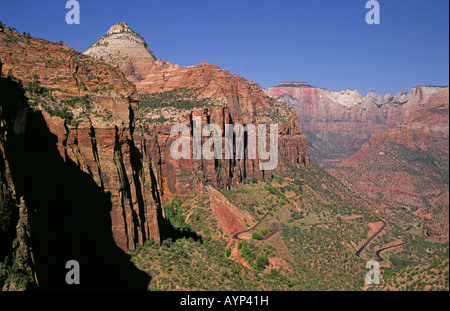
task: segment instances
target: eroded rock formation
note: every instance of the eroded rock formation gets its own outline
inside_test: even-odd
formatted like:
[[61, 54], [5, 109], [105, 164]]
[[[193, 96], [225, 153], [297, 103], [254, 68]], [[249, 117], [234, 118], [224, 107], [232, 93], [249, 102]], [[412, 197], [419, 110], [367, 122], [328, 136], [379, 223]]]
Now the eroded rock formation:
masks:
[[441, 91], [442, 87], [419, 86], [412, 89], [410, 93], [402, 92], [394, 96], [387, 94], [384, 98], [372, 90], [364, 97], [355, 90], [345, 90], [338, 92], [333, 92], [323, 88], [313, 87], [306, 83], [285, 82], [276, 87], [271, 87], [265, 90], [266, 94], [273, 98], [291, 105], [295, 110], [302, 129], [307, 136], [312, 158], [315, 162], [324, 167], [333, 167], [359, 150], [366, 141], [377, 131], [387, 130], [391, 125], [398, 124], [409, 117], [414, 107], [422, 104], [431, 96]]
[[[212, 98], [217, 105], [181, 110], [178, 121], [192, 127], [192, 117], [200, 116], [203, 124], [214, 123], [224, 128], [224, 124], [278, 124], [279, 148], [279, 164], [276, 171], [284, 171], [290, 165], [304, 165], [309, 163], [309, 152], [292, 108], [267, 97], [258, 85], [207, 63], [184, 68], [154, 58], [143, 40], [123, 23], [111, 27], [107, 35], [87, 51], [99, 60], [82, 54], [63, 45], [39, 39], [26, 37], [7, 29], [0, 33], [0, 58], [3, 63], [2, 74], [22, 86], [28, 107], [14, 116], [13, 128], [23, 135], [32, 135], [27, 131], [34, 131], [30, 120], [38, 120], [40, 130], [21, 142], [29, 146], [21, 147], [26, 153], [35, 148], [43, 151], [32, 162], [43, 169], [26, 166], [18, 172], [36, 177], [43, 174], [52, 179], [52, 183], [40, 190], [47, 193], [45, 197], [36, 194], [38, 181], [27, 183], [18, 176], [15, 183], [20, 185], [21, 193], [32, 211], [31, 224], [42, 239], [53, 233], [63, 236], [68, 232], [53, 224], [52, 215], [56, 206], [68, 210], [68, 216], [78, 215], [68, 222], [73, 226], [86, 222], [99, 225], [98, 234], [110, 232], [112, 239], [122, 250], [127, 251], [149, 239], [159, 241], [163, 238], [160, 226], [163, 221], [162, 200], [172, 195], [187, 196], [207, 181], [222, 187], [231, 187], [245, 179], [270, 177], [272, 173], [259, 170], [259, 159], [205, 160], [173, 160], [170, 155], [170, 144], [177, 138], [170, 135], [171, 124], [149, 124], [143, 121], [144, 116], [140, 111], [139, 94], [178, 89], [197, 89], [201, 98]], [[38, 148], [33, 140], [38, 133], [44, 135], [47, 143]], [[55, 195], [54, 204], [44, 213], [48, 192]], [[85, 204], [81, 209], [94, 218], [86, 220], [77, 211], [76, 204]], [[43, 164], [38, 160], [45, 157], [45, 147], [55, 151]], [[56, 166], [47, 174], [42, 171], [52, 158]], [[67, 243], [81, 243], [73, 235]], [[38, 239], [35, 243], [47, 243]], [[88, 231], [83, 237], [89, 239]]]

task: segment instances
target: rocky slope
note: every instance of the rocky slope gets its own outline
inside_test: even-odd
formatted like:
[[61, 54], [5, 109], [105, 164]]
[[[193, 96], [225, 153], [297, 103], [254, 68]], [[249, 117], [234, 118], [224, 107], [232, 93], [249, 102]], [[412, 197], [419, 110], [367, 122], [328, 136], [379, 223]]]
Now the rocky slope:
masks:
[[[164, 218], [162, 208], [163, 200], [176, 194], [183, 198], [195, 192], [206, 183], [228, 188], [247, 179], [258, 179], [271, 176], [272, 172], [261, 171], [259, 165], [260, 159], [204, 160], [173, 160], [170, 155], [170, 145], [176, 138], [170, 135], [171, 126], [175, 121], [184, 123], [191, 127], [194, 116], [201, 116], [202, 124], [215, 123], [224, 128], [225, 124], [279, 123], [279, 164], [276, 171], [285, 171], [289, 165], [299, 166], [309, 164], [309, 153], [292, 108], [267, 97], [259, 86], [205, 62], [198, 66], [184, 68], [154, 59], [144, 41], [124, 24], [119, 22], [89, 51], [100, 60], [84, 55], [63, 45], [20, 35], [7, 27], [0, 30], [0, 52], [2, 83], [14, 84], [19, 95], [2, 92], [2, 110], [6, 111], [5, 104], [22, 107], [7, 114], [2, 139], [6, 142], [2, 150], [2, 195], [0, 215], [2, 222], [2, 240], [8, 245], [20, 235], [14, 228], [21, 218], [17, 210], [23, 199], [29, 209], [26, 216], [30, 218], [31, 245], [35, 253], [35, 261], [29, 264], [37, 270], [34, 283], [44, 288], [64, 286], [64, 265], [68, 258], [80, 258], [92, 277], [85, 284], [86, 288], [111, 287], [137, 288], [148, 280], [127, 261], [123, 251], [128, 251], [150, 239], [157, 241], [179, 234]], [[159, 93], [168, 98], [173, 109], [177, 110], [178, 119], [163, 123], [152, 122], [153, 118], [161, 115], [149, 106], [140, 108], [138, 91], [131, 81], [136, 82], [141, 93], [152, 93], [156, 84]], [[169, 90], [194, 90], [204, 104], [177, 108]], [[118, 276], [110, 270], [121, 266]], [[13, 249], [9, 249], [3, 256], [12, 254]], [[183, 103], [192, 101], [184, 96]], [[55, 271], [48, 267], [58, 267]]]
[[399, 123], [410, 116], [413, 107], [422, 104], [432, 95], [440, 91], [442, 87], [435, 87], [419, 86], [412, 89], [410, 93], [402, 92], [394, 96], [387, 94], [384, 98], [375, 92], [371, 91], [364, 97], [355, 90], [346, 90], [339, 92], [332, 92], [326, 89], [311, 86], [303, 82], [284, 82], [278, 86], [265, 89], [266, 94], [283, 102], [288, 103], [295, 109], [300, 124], [307, 137], [312, 159], [324, 167], [331, 167], [339, 163], [360, 149], [363, 144], [376, 132], [382, 130], [387, 130], [391, 125]]
[[[408, 118], [399, 124], [391, 126], [387, 131], [377, 131], [363, 147], [357, 152], [329, 171], [334, 175], [348, 180], [370, 196], [388, 202], [399, 204], [408, 208], [425, 218], [431, 218], [440, 224], [448, 213], [449, 169], [448, 163], [449, 157], [449, 89], [445, 88], [437, 94], [430, 96], [424, 104], [413, 106]], [[441, 226], [440, 234], [445, 234], [448, 241], [448, 227]], [[429, 227], [433, 227], [433, 221]]]

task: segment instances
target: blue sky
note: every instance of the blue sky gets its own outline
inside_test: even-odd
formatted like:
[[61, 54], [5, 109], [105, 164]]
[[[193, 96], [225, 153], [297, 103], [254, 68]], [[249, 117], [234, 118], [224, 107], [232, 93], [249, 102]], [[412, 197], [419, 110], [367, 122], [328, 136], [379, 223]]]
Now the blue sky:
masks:
[[182, 66], [194, 65], [207, 61], [266, 87], [277, 85], [280, 81], [305, 81], [313, 85], [335, 90], [354, 88], [364, 95], [372, 89], [383, 95], [387, 93], [395, 94], [402, 90], [409, 90], [417, 85], [449, 85], [449, 0], [379, 0], [381, 8], [381, 25], [366, 25], [366, 0], [189, 0], [132, 0], [78, 0], [81, 8], [81, 25], [69, 25], [65, 23], [65, 0], [0, 0], [0, 21], [23, 32], [52, 41], [62, 41], [73, 48], [84, 51], [117, 22], [124, 21], [145, 39], [156, 56]]

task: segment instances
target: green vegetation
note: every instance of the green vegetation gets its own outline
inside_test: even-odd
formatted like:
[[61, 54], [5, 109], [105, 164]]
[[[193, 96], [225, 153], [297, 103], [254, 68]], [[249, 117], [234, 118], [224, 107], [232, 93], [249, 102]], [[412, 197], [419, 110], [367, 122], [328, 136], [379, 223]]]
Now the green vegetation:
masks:
[[449, 248], [448, 244], [444, 245], [429, 242], [420, 237], [416, 237], [411, 243], [407, 244], [401, 252], [394, 252], [388, 256], [391, 267], [383, 271], [380, 287], [379, 290], [390, 290], [395, 289], [413, 291], [423, 291], [427, 286], [429, 290], [439, 291], [438, 290], [449, 291]]
[[[60, 89], [43, 87], [39, 75], [34, 74], [32, 80], [25, 89], [29, 104], [34, 110], [37, 110], [39, 105], [51, 116], [56, 116], [65, 120], [68, 125], [74, 126], [78, 126], [81, 119], [86, 119], [92, 117], [101, 118], [106, 122], [111, 121], [113, 117], [111, 113], [105, 109], [99, 108], [94, 109], [89, 95], [75, 96], [58, 94], [58, 99], [53, 95], [55, 92], [59, 93], [63, 92]], [[8, 78], [15, 79], [11, 70], [8, 73]], [[75, 117], [74, 110], [81, 108], [81, 111]]]
[[270, 263], [268, 257], [269, 254], [274, 255], [273, 248], [269, 247], [261, 247], [257, 246], [253, 243], [245, 241], [241, 241], [238, 245], [238, 248], [241, 254], [241, 257], [254, 269], [261, 272], [265, 270], [265, 269]]
[[266, 288], [274, 290], [285, 290], [289, 288], [285, 285], [285, 281], [280, 273], [269, 274], [262, 272], [268, 260], [263, 256], [257, 260], [259, 264], [256, 269], [249, 269], [224, 255], [224, 250], [226, 246], [224, 242], [214, 240], [210, 242], [195, 242], [191, 239], [180, 239], [175, 241], [167, 240], [160, 245], [151, 241], [147, 241], [144, 246], [132, 253], [132, 260], [138, 268], [148, 273], [152, 278], [149, 286], [149, 290], [173, 290], [177, 289], [188, 290], [260, 290], [262, 285]]
[[265, 229], [263, 229], [259, 232], [256, 231], [252, 233], [252, 239], [257, 240], [263, 240], [264, 236], [273, 230], [267, 228]]
[[149, 94], [140, 94], [140, 108], [143, 109], [148, 108], [153, 109], [158, 108], [173, 107], [177, 109], [186, 110], [191, 110], [191, 109], [208, 107], [214, 105], [214, 101], [210, 99], [206, 98], [199, 98], [199, 89], [193, 88], [180, 88], [168, 91]]
[[295, 211], [291, 213], [291, 216], [293, 220], [295, 220], [304, 219], [305, 217], [305, 216], [301, 214], [296, 211]]
[[[268, 276], [269, 280], [276, 280], [284, 289], [301, 290], [363, 290], [366, 271], [365, 261], [375, 258], [375, 251], [395, 241], [405, 241], [409, 239], [404, 229], [392, 223], [388, 225], [381, 235], [371, 242], [361, 254], [361, 258], [354, 256], [358, 245], [367, 240], [370, 229], [369, 224], [381, 222], [379, 217], [370, 213], [367, 202], [313, 163], [310, 167], [292, 168], [288, 175], [275, 173], [272, 179], [260, 180], [256, 182], [247, 182], [230, 189], [215, 188], [241, 210], [249, 213], [253, 218], [244, 217], [249, 227], [256, 222], [267, 212], [271, 211], [269, 215], [251, 235], [237, 245], [239, 255], [254, 272]], [[428, 278], [408, 288], [422, 288], [431, 284], [437, 289], [448, 288], [448, 273], [442, 265], [448, 255], [448, 247], [437, 251], [440, 247], [428, 242], [422, 243], [417, 236], [414, 241], [402, 247], [391, 250], [382, 255], [388, 263], [392, 259], [392, 267], [382, 270], [383, 277], [390, 282], [393, 277], [412, 267]], [[208, 205], [208, 200], [194, 198], [189, 204], [190, 217], [186, 220], [196, 231], [208, 232], [209, 242], [225, 243], [221, 235], [213, 234], [219, 230], [214, 214]], [[286, 229], [266, 241], [262, 240], [265, 234], [281, 227]], [[219, 251], [224, 258], [232, 259], [232, 247], [224, 247]], [[275, 269], [270, 263], [269, 258], [276, 258], [283, 263], [281, 269]], [[320, 221], [333, 221], [322, 225], [307, 226]], [[344, 216], [360, 216], [351, 220], [344, 220]], [[377, 290], [388, 286], [382, 284], [379, 288], [372, 287], [368, 290]], [[432, 262], [434, 257], [436, 264], [426, 268]], [[435, 275], [441, 269], [443, 274]]]
[[261, 233], [257, 232], [253, 232], [252, 235], [252, 239], [257, 240], [261, 240], [263, 239], [263, 235]]
[[74, 116], [72, 112], [70, 111], [68, 107], [52, 107], [46, 104], [43, 104], [42, 107], [52, 116], [56, 116], [61, 118], [64, 119], [67, 123], [72, 125], [73, 119], [74, 121]]
[[173, 226], [183, 229], [192, 230], [192, 226], [186, 222], [186, 218], [185, 214], [187, 210], [186, 211], [186, 207], [180, 199], [175, 195], [172, 199], [170, 203], [164, 205], [163, 210], [164, 211], [165, 219], [169, 221]]
[[38, 94], [42, 94], [47, 93], [47, 91], [44, 87], [43, 89], [40, 84], [41, 84], [39, 76], [36, 74], [34, 74], [33, 77], [32, 82], [30, 82], [29, 87], [29, 91], [32, 93]]
[[86, 96], [79, 97], [77, 96], [73, 96], [66, 100], [62, 100], [62, 102], [73, 108], [77, 106], [85, 107], [86, 109], [90, 109], [91, 107], [91, 103], [90, 99], [88, 95], [84, 95]]
[[89, 97], [86, 95], [82, 97], [72, 96], [65, 100], [55, 100], [51, 92], [57, 91], [59, 90], [42, 87], [39, 76], [35, 74], [28, 87], [25, 89], [29, 95], [29, 104], [33, 109], [37, 109], [37, 105], [41, 104], [42, 108], [50, 115], [59, 117], [65, 120], [70, 125], [77, 125], [72, 109], [78, 107], [83, 107], [87, 110], [91, 109], [91, 103]]
[[13, 243], [14, 252], [13, 250], [11, 259], [7, 255], [1, 263], [0, 261], [0, 289], [11, 288], [15, 290], [21, 289], [25, 289], [34, 282], [31, 278], [31, 272], [29, 266], [28, 252], [26, 246], [20, 246], [17, 239]]
[[258, 270], [263, 270], [268, 266], [270, 262], [267, 256], [263, 255], [261, 256], [259, 256], [256, 261], [255, 264]]

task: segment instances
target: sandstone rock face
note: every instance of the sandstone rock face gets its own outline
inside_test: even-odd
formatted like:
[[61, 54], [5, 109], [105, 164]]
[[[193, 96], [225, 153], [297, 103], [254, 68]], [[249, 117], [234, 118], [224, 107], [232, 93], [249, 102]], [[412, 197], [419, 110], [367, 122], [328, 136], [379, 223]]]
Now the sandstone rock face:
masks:
[[[6, 267], [0, 267], [0, 286], [3, 291], [14, 290], [23, 290], [27, 287], [33, 287], [35, 281], [33, 267], [33, 254], [30, 246], [30, 226], [27, 208], [23, 198], [17, 196], [17, 191], [15, 185], [10, 162], [15, 160], [9, 158], [8, 145], [15, 135], [14, 126], [15, 120], [14, 116], [23, 109], [24, 103], [20, 93], [14, 83], [4, 78], [0, 77], [0, 92], [1, 96], [0, 107], [0, 260], [4, 262], [5, 257], [13, 258], [16, 269], [22, 276], [21, 283], [16, 279], [7, 281], [7, 274], [4, 273]], [[9, 92], [11, 98], [16, 100], [17, 105], [8, 105], [7, 94]], [[0, 71], [2, 66], [0, 62]]]
[[[254, 82], [250, 82], [240, 77], [207, 62], [203, 62], [196, 66], [181, 67], [159, 59], [150, 63], [133, 62], [133, 66], [141, 73], [143, 78], [135, 83], [139, 94], [151, 94], [168, 92], [179, 89], [188, 90], [195, 90], [199, 98], [208, 100], [206, 106], [200, 109], [183, 109], [171, 110], [171, 114], [178, 116], [175, 121], [192, 127], [192, 121], [195, 116], [201, 116], [202, 125], [213, 123], [220, 125], [222, 132], [225, 133], [225, 124], [239, 124], [243, 125], [252, 124], [277, 124], [279, 140], [279, 164], [276, 170], [281, 171], [286, 170], [286, 165], [303, 165], [309, 163], [309, 153], [306, 143], [306, 139], [300, 130], [294, 112], [292, 108], [267, 97], [261, 87]], [[187, 195], [195, 180], [210, 181], [217, 185], [228, 187], [247, 178], [261, 178], [270, 173], [259, 170], [259, 158], [254, 160], [248, 159], [218, 160], [214, 161], [194, 160], [173, 161], [169, 152], [170, 146], [176, 138], [169, 135], [171, 125], [164, 126], [153, 126], [151, 131], [157, 133], [158, 144], [154, 149], [159, 150], [161, 163], [160, 172], [161, 188], [164, 194], [176, 194], [183, 197]], [[145, 112], [141, 108], [138, 116], [142, 121], [151, 115], [155, 111]], [[136, 59], [125, 44], [118, 50], [122, 53], [129, 53], [131, 61]], [[98, 53], [90, 48], [85, 53], [97, 58], [102, 58], [104, 54]], [[104, 59], [114, 65], [115, 61], [110, 59]], [[191, 173], [186, 173], [186, 168], [190, 168]], [[119, 42], [113, 46], [120, 46]]]
[[413, 107], [422, 104], [432, 95], [442, 91], [441, 87], [418, 86], [409, 93], [401, 92], [393, 97], [389, 93], [383, 98], [375, 92], [371, 91], [364, 97], [355, 90], [347, 90], [339, 92], [333, 92], [322, 88], [312, 87], [306, 83], [295, 83], [283, 82], [279, 86], [269, 88], [264, 91], [271, 97], [289, 104], [295, 109], [300, 124], [308, 139], [308, 144], [311, 150], [312, 159], [324, 167], [331, 167], [339, 163], [360, 149], [363, 144], [377, 131], [388, 129], [391, 125], [399, 123], [410, 116]]
[[[134, 118], [138, 109], [138, 98], [135, 87], [132, 83], [125, 79], [119, 70], [62, 45], [32, 38], [28, 39], [14, 32], [0, 33], [0, 58], [3, 63], [2, 72], [5, 76], [9, 72], [26, 86], [33, 82], [33, 76], [38, 74], [41, 87], [47, 90], [47, 95], [31, 95], [29, 101], [37, 101], [36, 109], [40, 110], [50, 130], [56, 137], [56, 147], [65, 161], [76, 163], [80, 170], [92, 177], [99, 187], [111, 195], [111, 224], [115, 241], [124, 250], [133, 249], [135, 244], [140, 243], [149, 238], [160, 241], [157, 219], [158, 196], [155, 192], [157, 188], [153, 183], [151, 175], [154, 161], [145, 150], [145, 138]], [[90, 109], [77, 105], [73, 107], [63, 106], [73, 113], [75, 119], [79, 120], [79, 125], [71, 125], [52, 109], [65, 100], [88, 98]], [[17, 126], [27, 121], [17, 119]]]
[[[170, 154], [170, 147], [176, 137], [170, 135], [171, 124], [162, 125], [147, 123], [140, 108], [138, 91], [142, 94], [183, 88], [199, 90], [199, 97], [210, 98], [218, 104], [199, 108], [182, 109], [178, 121], [191, 127], [194, 116], [200, 116], [203, 124], [214, 123], [224, 129], [225, 124], [278, 124], [279, 162], [276, 171], [283, 172], [290, 165], [308, 165], [309, 155], [305, 137], [301, 132], [293, 109], [287, 105], [268, 98], [259, 86], [208, 63], [192, 67], [181, 68], [166, 61], [155, 60], [144, 41], [123, 23], [118, 23], [87, 52], [99, 60], [80, 53], [62, 45], [38, 39], [24, 37], [13, 31], [0, 32], [0, 58], [3, 63], [2, 75], [12, 75], [23, 83], [35, 119], [44, 120], [43, 130], [50, 142], [40, 149], [55, 147], [58, 154], [53, 156], [60, 169], [49, 175], [60, 184], [74, 185], [75, 190], [82, 186], [75, 181], [87, 179], [91, 196], [98, 196], [99, 215], [109, 209], [107, 222], [98, 225], [102, 228], [110, 228], [114, 241], [122, 250], [127, 251], [148, 239], [161, 240], [162, 201], [174, 194], [184, 198], [207, 181], [222, 187], [230, 187], [246, 179], [270, 177], [272, 171], [262, 171], [259, 166], [261, 159], [205, 160], [174, 160]], [[38, 225], [52, 223], [50, 214], [39, 213], [30, 217], [39, 228], [43, 240], [51, 233], [51, 226]], [[28, 112], [16, 115], [14, 126], [17, 133], [27, 134], [30, 128]], [[33, 185], [23, 181], [20, 188], [22, 197], [32, 197], [43, 204], [43, 200], [34, 190]], [[74, 195], [69, 187], [54, 195], [63, 207], [67, 199], [59, 196]], [[83, 205], [96, 210], [95, 201]], [[73, 208], [78, 199], [66, 204]], [[92, 224], [100, 220], [94, 217]], [[31, 138], [23, 143], [30, 144]]]
[[[7, 274], [12, 276], [3, 284], [5, 280], [0, 277], [0, 283], [3, 289], [10, 290], [38, 287], [44, 289], [69, 289], [70, 285], [65, 282], [65, 267], [68, 260], [75, 260], [81, 265], [84, 277], [79, 289], [97, 289], [101, 288], [116, 289], [130, 288], [138, 289], [147, 288], [148, 276], [136, 269], [123, 252], [117, 247], [113, 232], [117, 235], [121, 231], [112, 227], [112, 223], [123, 223], [126, 215], [132, 213], [123, 205], [122, 221], [112, 220], [112, 212], [118, 208], [117, 203], [113, 201], [111, 192], [105, 191], [106, 187], [111, 189], [114, 185], [104, 179], [98, 185], [92, 172], [95, 167], [90, 167], [91, 155], [96, 148], [92, 145], [91, 152], [87, 149], [87, 138], [79, 135], [80, 143], [59, 140], [60, 126], [64, 121], [58, 117], [52, 117], [44, 110], [32, 108], [28, 105], [41, 91], [32, 92], [26, 89], [14, 78], [0, 77], [0, 140], [1, 160], [0, 171], [2, 191], [0, 215], [2, 223], [0, 233], [2, 244], [1, 258], [6, 255], [13, 260], [13, 269]], [[139, 234], [143, 228], [135, 227], [135, 231], [129, 235], [125, 234], [125, 239]], [[89, 132], [91, 143], [95, 145], [96, 136]], [[73, 136], [70, 130], [66, 124], [66, 136]], [[41, 96], [42, 101], [47, 100], [46, 96]], [[105, 171], [99, 168], [98, 175]], [[82, 157], [86, 150], [86, 160]], [[16, 233], [10, 229], [15, 226]], [[128, 188], [134, 189], [129, 183]]]

